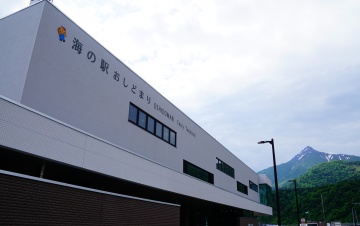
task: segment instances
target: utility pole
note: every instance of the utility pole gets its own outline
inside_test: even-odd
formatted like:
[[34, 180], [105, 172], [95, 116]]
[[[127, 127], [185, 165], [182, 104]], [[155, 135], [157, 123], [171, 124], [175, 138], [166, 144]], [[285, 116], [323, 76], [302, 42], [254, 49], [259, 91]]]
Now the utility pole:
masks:
[[298, 199], [297, 190], [296, 179], [292, 179], [294, 180], [288, 180], [288, 182], [293, 182], [294, 184], [294, 188], [296, 200], [297, 216], [297, 221], [300, 226], [301, 223], [299, 215], [299, 210]]
[[[358, 221], [356, 213], [356, 209], [355, 211], [353, 206], [352, 208], [352, 212], [353, 220], [353, 224], [356, 226], [357, 224], [355, 224], [355, 216], [356, 216], [356, 220], [358, 224]], [[354, 205], [359, 205], [360, 203], [351, 203]]]
[[323, 212], [323, 218], [325, 223], [326, 223], [325, 214], [323, 201], [323, 197], [321, 193], [322, 208]]
[[274, 139], [269, 140], [271, 141], [259, 141], [258, 144], [270, 143], [272, 146], [273, 164], [274, 171], [275, 183], [276, 196], [277, 208], [278, 226], [280, 226], [282, 225], [281, 220], [281, 213], [279, 197], [278, 180], [277, 176], [276, 161], [275, 154]]

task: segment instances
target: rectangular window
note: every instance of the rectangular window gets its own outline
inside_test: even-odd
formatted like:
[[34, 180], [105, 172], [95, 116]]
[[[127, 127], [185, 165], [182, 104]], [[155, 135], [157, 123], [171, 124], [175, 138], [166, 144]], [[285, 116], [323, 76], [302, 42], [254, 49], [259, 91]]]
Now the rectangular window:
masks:
[[173, 144], [171, 145], [176, 146], [176, 142], [174, 141], [176, 141], [175, 137], [176, 139], [176, 135], [175, 132], [171, 131], [170, 132], [170, 144]]
[[190, 175], [199, 179], [205, 181], [209, 183], [214, 184], [214, 178], [213, 174], [209, 173], [208, 171], [204, 170], [197, 166], [188, 162], [185, 160], [183, 160], [183, 172], [186, 174]]
[[251, 181], [249, 181], [249, 185], [250, 189], [254, 190], [254, 191], [258, 192], [258, 185], [254, 183]]
[[155, 123], [154, 118], [153, 118], [150, 116], [148, 116], [147, 125], [147, 131], [151, 133], [154, 133], [155, 129]]
[[129, 111], [129, 121], [130, 121], [136, 124], [137, 122], [137, 118], [138, 110], [135, 106], [131, 105], [130, 104]]
[[163, 129], [163, 139], [168, 142], [169, 142], [169, 128], [168, 128], [164, 126]]
[[248, 187], [245, 185], [237, 181], [237, 191], [238, 191], [247, 195], [248, 195]]
[[235, 176], [234, 169], [221, 160], [217, 158], [215, 159], [217, 159], [216, 168], [221, 171], [230, 176], [234, 178]]
[[271, 196], [272, 191], [271, 187], [267, 184], [260, 184], [259, 186], [260, 202], [260, 203], [265, 205], [270, 206]]
[[162, 131], [163, 125], [159, 122], [157, 120], [156, 125], [156, 136], [159, 136], [157, 137], [162, 138]]
[[139, 111], [139, 118], [138, 125], [143, 128], [145, 129], [146, 127], [146, 115], [143, 111]]
[[175, 147], [176, 147], [176, 132], [171, 129], [147, 113], [136, 106], [134, 104], [130, 103], [128, 121], [134, 124], [150, 133]]

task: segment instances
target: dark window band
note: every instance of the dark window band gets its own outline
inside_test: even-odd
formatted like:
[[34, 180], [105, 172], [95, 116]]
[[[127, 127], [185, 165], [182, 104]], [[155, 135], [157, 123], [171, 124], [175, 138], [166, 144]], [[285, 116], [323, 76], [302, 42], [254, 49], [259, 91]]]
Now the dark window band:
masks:
[[231, 167], [221, 160], [217, 158], [215, 159], [217, 159], [216, 168], [221, 171], [230, 176], [234, 178], [235, 176], [234, 168]]
[[209, 172], [185, 160], [183, 160], [183, 172], [186, 174], [190, 175], [199, 179], [205, 181], [209, 183], [214, 184], [214, 175]]
[[254, 183], [251, 181], [249, 181], [249, 185], [250, 189], [254, 190], [254, 191], [258, 192], [258, 185]]
[[176, 147], [176, 132], [171, 129], [141, 109], [135, 105], [131, 103], [130, 102], [128, 121], [134, 124], [148, 132], [168, 143], [175, 147]]
[[248, 195], [248, 187], [245, 185], [237, 181], [237, 189], [238, 191], [247, 195]]

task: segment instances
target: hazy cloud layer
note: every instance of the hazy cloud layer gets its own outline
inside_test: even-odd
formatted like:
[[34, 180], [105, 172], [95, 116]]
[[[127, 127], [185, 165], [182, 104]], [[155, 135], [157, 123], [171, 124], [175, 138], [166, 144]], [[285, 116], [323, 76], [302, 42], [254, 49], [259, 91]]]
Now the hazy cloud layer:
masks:
[[[54, 0], [54, 5], [57, 7], [133, 70], [244, 162], [256, 171], [272, 165], [271, 145], [258, 145], [256, 141], [275, 138], [277, 164], [284, 163], [308, 145], [322, 152], [360, 155], [360, 44], [360, 2], [356, 0], [352, 1], [291, 1], [207, 0], [173, 0], [169, 1], [157, 0], [110, 0], [106, 1], [90, 0]], [[30, 1], [14, 0], [0, 0], [0, 18], [27, 6]]]

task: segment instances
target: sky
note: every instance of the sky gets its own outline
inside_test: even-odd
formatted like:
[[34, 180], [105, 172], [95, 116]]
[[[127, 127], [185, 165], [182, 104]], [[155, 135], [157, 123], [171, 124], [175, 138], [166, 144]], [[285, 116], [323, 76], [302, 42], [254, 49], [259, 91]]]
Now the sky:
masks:
[[[286, 163], [308, 145], [319, 151], [334, 154], [348, 154], [360, 156], [360, 1], [356, 0], [279, 0], [275, 1], [263, 0], [150, 0], [53, 0], [53, 4], [131, 69], [176, 106], [248, 166], [256, 172], [273, 165], [271, 148], [270, 144], [256, 144], [261, 140], [274, 140], [277, 164]], [[28, 6], [31, 0], [0, 0], [0, 19]]]

